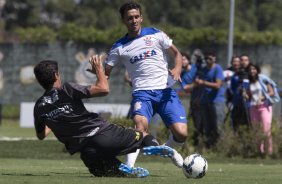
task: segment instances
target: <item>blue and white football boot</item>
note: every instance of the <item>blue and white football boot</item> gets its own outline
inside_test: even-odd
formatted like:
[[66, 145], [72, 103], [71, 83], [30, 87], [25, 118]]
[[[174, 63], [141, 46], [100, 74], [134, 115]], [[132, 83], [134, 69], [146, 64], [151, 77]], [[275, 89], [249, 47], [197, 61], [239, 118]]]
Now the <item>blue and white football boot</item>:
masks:
[[131, 177], [136, 177], [141, 178], [149, 176], [149, 171], [146, 169], [140, 167], [132, 168], [125, 164], [121, 163], [120, 167], [119, 165], [119, 170], [125, 174], [126, 176]]
[[144, 147], [143, 150], [143, 154], [146, 155], [160, 155], [162, 157], [172, 157], [174, 153], [172, 148], [169, 147], [164, 145], [159, 145], [161, 146], [152, 146]]
[[172, 159], [173, 164], [180, 168], [182, 168], [183, 164], [183, 157], [174, 149], [168, 146], [162, 145], [160, 146], [152, 146], [144, 147], [143, 150], [143, 154], [146, 155], [160, 155], [162, 157], [168, 157]]

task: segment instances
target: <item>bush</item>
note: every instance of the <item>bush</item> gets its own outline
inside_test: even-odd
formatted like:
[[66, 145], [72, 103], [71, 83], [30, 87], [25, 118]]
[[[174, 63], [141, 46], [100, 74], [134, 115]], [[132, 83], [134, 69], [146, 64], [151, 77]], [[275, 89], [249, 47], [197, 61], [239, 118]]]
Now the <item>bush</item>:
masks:
[[233, 157], [240, 156], [244, 158], [255, 158], [259, 156], [261, 156], [260, 155], [257, 144], [257, 140], [256, 138], [257, 136], [254, 130], [246, 126], [242, 126], [238, 128], [237, 132], [232, 132], [234, 131], [230, 129], [226, 129], [224, 134], [219, 140], [216, 146], [215, 151], [219, 154], [223, 156], [229, 157]]
[[[234, 158], [238, 157], [245, 158], [263, 158], [267, 155], [263, 155], [259, 152], [257, 141], [257, 137], [262, 138], [264, 137], [262, 133], [263, 132], [257, 133], [251, 128], [244, 126], [239, 127], [239, 128], [235, 134], [228, 124], [226, 122], [224, 129], [224, 133], [213, 148], [206, 150], [203, 137], [198, 137], [198, 146], [194, 148], [193, 138], [195, 135], [195, 129], [191, 119], [189, 119], [188, 130], [188, 137], [183, 147], [180, 151], [183, 155], [189, 155], [192, 153], [197, 152], [203, 154], [211, 155], [215, 155], [218, 157], [223, 157]], [[272, 132], [273, 132], [273, 144], [274, 150], [272, 158], [282, 158], [282, 128], [274, 128]], [[170, 133], [161, 121], [158, 127], [157, 126], [156, 136], [158, 140], [161, 144], [165, 143]], [[129, 119], [120, 118], [116, 119], [111, 119], [110, 121], [123, 126], [129, 127], [133, 127], [133, 122]], [[152, 126], [152, 124], [149, 125]]]
[[134, 127], [133, 121], [131, 119], [121, 118], [113, 118], [108, 120], [110, 121], [110, 122], [121, 126], [128, 127]]
[[276, 127], [278, 128], [274, 128], [272, 132], [273, 132], [273, 143], [274, 157], [276, 157], [282, 159], [282, 127]]
[[103, 31], [97, 29], [93, 27], [82, 27], [72, 23], [64, 25], [62, 28], [59, 29], [58, 34], [57, 36], [58, 40], [65, 41], [73, 41], [79, 43], [91, 43], [98, 42], [102, 43], [105, 42], [106, 38], [106, 36]]
[[56, 41], [56, 35], [55, 31], [45, 26], [41, 26], [43, 27], [27, 28], [19, 28], [15, 30], [15, 34], [16, 34], [20, 42], [25, 43], [38, 43], [38, 44], [54, 42]]
[[4, 104], [6, 105], [2, 105], [2, 118], [5, 119], [19, 119], [20, 115], [20, 105], [18, 104]]
[[[64, 25], [56, 30], [45, 26], [30, 28], [19, 28], [14, 31], [13, 37], [18, 38], [19, 42], [24, 43], [48, 43], [56, 41], [72, 41], [76, 43], [99, 43], [111, 46], [116, 40], [125, 35], [127, 29], [122, 25], [109, 29], [104, 30], [98, 29], [92, 26], [87, 27], [83, 27], [75, 23], [69, 23]], [[157, 25], [153, 27], [159, 28], [165, 32], [173, 39], [175, 44], [179, 47], [186, 47], [190, 45], [222, 45], [227, 44], [228, 32], [227, 30], [217, 29], [210, 27], [203, 28], [199, 29], [191, 29], [191, 30], [180, 27], [176, 27], [171, 25]], [[235, 31], [234, 36], [234, 45], [282, 45], [282, 31], [278, 31], [252, 32], [245, 32]]]

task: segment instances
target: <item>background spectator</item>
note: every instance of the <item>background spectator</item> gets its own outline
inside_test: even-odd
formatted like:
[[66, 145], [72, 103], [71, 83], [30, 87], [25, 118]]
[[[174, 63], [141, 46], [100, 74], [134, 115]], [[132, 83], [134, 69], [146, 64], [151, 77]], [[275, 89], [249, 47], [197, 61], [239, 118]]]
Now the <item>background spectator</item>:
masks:
[[[233, 96], [231, 88], [231, 79], [234, 74], [238, 71], [240, 70], [240, 57], [238, 56], [233, 56], [231, 60], [231, 65], [228, 69], [223, 72], [224, 76], [225, 85], [226, 89], [225, 95], [226, 99], [227, 112], [225, 116], [224, 122], [226, 122], [226, 121], [229, 116], [229, 115], [233, 108], [233, 105], [232, 100]], [[231, 121], [232, 123], [232, 118]]]
[[245, 54], [240, 56], [240, 64], [238, 64], [238, 61], [233, 61], [234, 63], [233, 62], [234, 67], [233, 68], [234, 74], [231, 79], [231, 86], [230, 86], [232, 97], [232, 102], [231, 119], [232, 127], [234, 131], [237, 131], [240, 126], [244, 125], [248, 126], [250, 125], [250, 121], [248, 105], [246, 100], [242, 94], [245, 92], [248, 87], [248, 81], [249, 81], [248, 77], [247, 68], [246, 68], [249, 64], [249, 57]]
[[183, 56], [184, 66], [181, 74], [181, 78], [182, 80], [181, 85], [185, 92], [190, 93], [191, 93], [190, 102], [190, 106], [189, 115], [192, 119], [195, 127], [193, 134], [193, 144], [196, 146], [200, 145], [199, 144], [199, 137], [200, 137], [204, 134], [203, 129], [203, 118], [200, 112], [201, 108], [201, 105], [200, 100], [203, 94], [203, 91], [204, 87], [202, 86], [196, 86], [194, 82], [196, 78], [197, 77], [202, 76], [203, 66], [204, 61], [203, 59], [204, 57], [202, 53], [199, 49], [198, 49], [193, 52], [192, 58], [194, 58], [195, 63], [192, 63], [190, 67], [186, 66], [185, 65], [185, 57], [190, 58], [183, 54]]
[[195, 81], [195, 85], [204, 87], [202, 98], [200, 99], [201, 107], [200, 112], [203, 119], [203, 129], [204, 135], [206, 139], [206, 147], [209, 148], [215, 144], [219, 137], [222, 131], [222, 126], [224, 121], [225, 113], [225, 89], [223, 85], [224, 78], [223, 74], [223, 70], [221, 66], [216, 63], [216, 57], [215, 53], [211, 52], [207, 52], [205, 55], [205, 59], [207, 66], [203, 68], [203, 76], [196, 79]]
[[[260, 74], [261, 70], [258, 64], [250, 63], [248, 69], [249, 76], [250, 82], [250, 86], [248, 91], [247, 96], [250, 102], [250, 116], [252, 125], [255, 131], [258, 133], [257, 138], [258, 139], [260, 152], [264, 154], [267, 150], [268, 155], [272, 155], [273, 151], [273, 147], [271, 131], [272, 115], [272, 105], [276, 100], [271, 98], [275, 97], [275, 93], [279, 96], [276, 90], [276, 85], [271, 79], [264, 75]], [[262, 128], [265, 139], [260, 136], [259, 133]]]
[[226, 88], [226, 102], [228, 103], [232, 101], [232, 97], [231, 84], [231, 79], [232, 77], [235, 73], [236, 72], [240, 70], [240, 57], [236, 56], [233, 56], [231, 60], [231, 65], [228, 69], [224, 71], [224, 79], [226, 86], [225, 84]]

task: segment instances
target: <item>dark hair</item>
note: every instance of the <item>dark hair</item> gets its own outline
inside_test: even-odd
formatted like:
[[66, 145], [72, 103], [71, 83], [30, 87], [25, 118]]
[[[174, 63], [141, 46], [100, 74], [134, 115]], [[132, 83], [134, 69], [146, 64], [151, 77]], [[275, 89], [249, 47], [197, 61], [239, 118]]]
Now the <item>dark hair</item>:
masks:
[[140, 5], [134, 2], [128, 2], [126, 3], [125, 3], [121, 6], [119, 10], [121, 17], [122, 18], [124, 18], [124, 14], [128, 11], [132, 9], [137, 9], [141, 12], [139, 13], [142, 14], [142, 10]]
[[54, 83], [56, 80], [55, 74], [58, 74], [58, 64], [56, 61], [50, 60], [43, 60], [34, 67], [34, 73], [37, 80], [40, 84], [45, 90], [49, 89], [53, 87]]
[[249, 55], [248, 55], [244, 53], [240, 55], [240, 59], [245, 56], [249, 58]]
[[181, 52], [181, 55], [185, 57], [189, 60], [189, 64], [191, 64], [190, 59], [190, 55], [189, 54], [185, 52]]
[[216, 55], [214, 51], [206, 51], [204, 54], [205, 57], [210, 56], [216, 57]]
[[240, 56], [232, 56], [231, 61], [230, 63], [233, 64], [234, 59], [237, 58], [240, 60]]
[[[252, 82], [258, 79], [258, 75], [261, 73], [261, 69], [259, 65], [255, 63], [250, 63], [248, 66], [247, 70], [249, 74], [250, 81]], [[250, 68], [253, 67], [257, 70], [257, 77], [256, 75], [254, 79], [250, 74]]]
[[236, 58], [240, 59], [240, 56], [234, 55], [231, 57], [231, 62]]

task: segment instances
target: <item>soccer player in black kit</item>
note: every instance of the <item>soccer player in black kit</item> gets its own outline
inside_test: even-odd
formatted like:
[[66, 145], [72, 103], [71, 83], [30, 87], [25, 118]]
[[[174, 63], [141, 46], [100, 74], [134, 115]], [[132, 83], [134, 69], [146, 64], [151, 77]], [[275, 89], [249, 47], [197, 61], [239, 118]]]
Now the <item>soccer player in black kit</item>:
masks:
[[59, 141], [63, 143], [70, 155], [80, 151], [80, 157], [90, 172], [95, 176], [124, 176], [145, 177], [149, 175], [149, 171], [141, 167], [131, 168], [121, 162], [116, 156], [123, 155], [133, 152], [137, 149], [143, 148], [143, 154], [148, 155], [160, 155], [166, 157], [173, 157], [173, 149], [167, 146], [160, 146], [156, 139], [151, 135], [131, 129], [112, 124], [103, 119], [96, 113], [88, 112], [83, 104], [82, 99], [87, 98], [103, 96], [107, 95], [109, 91], [108, 81], [104, 73], [103, 60], [100, 56], [96, 55], [89, 59], [92, 68], [88, 70], [98, 77], [94, 85], [84, 86], [74, 83], [66, 83], [62, 84], [57, 62], [50, 60], [44, 60], [37, 64], [34, 69], [34, 73], [38, 82], [45, 90], [44, 94], [37, 100], [34, 109], [35, 128], [38, 139], [43, 140], [52, 131]]

